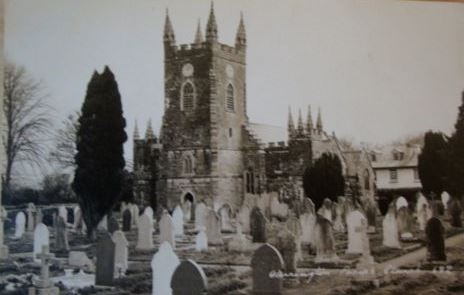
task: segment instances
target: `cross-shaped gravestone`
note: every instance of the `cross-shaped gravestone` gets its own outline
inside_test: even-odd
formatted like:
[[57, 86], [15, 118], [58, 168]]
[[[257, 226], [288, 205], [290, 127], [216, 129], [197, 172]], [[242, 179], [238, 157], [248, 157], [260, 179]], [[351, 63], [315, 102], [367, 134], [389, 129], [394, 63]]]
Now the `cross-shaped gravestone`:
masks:
[[358, 269], [362, 269], [368, 271], [367, 275], [362, 277], [362, 279], [370, 280], [375, 278], [375, 263], [370, 251], [369, 239], [367, 233], [368, 225], [366, 219], [362, 219], [360, 226], [355, 228], [355, 231], [362, 232], [362, 256], [357, 266]]
[[370, 249], [368, 236], [367, 234], [368, 226], [366, 222], [366, 219], [361, 219], [361, 225], [355, 228], [355, 232], [360, 233], [361, 233], [362, 239], [362, 244], [363, 256], [370, 256]]
[[36, 258], [41, 260], [41, 277], [39, 283], [38, 281], [39, 286], [37, 287], [42, 288], [48, 288], [50, 287], [49, 274], [49, 264], [54, 257], [54, 255], [50, 253], [49, 252], [49, 247], [48, 245], [44, 245], [43, 244], [41, 253], [37, 254]]

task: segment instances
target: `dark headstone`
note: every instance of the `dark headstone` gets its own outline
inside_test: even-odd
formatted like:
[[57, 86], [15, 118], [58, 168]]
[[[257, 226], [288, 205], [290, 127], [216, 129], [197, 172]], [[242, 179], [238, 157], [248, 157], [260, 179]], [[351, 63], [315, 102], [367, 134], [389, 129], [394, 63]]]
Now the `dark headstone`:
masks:
[[127, 232], [131, 230], [132, 219], [132, 215], [129, 209], [125, 209], [123, 212], [123, 231], [126, 232]]
[[190, 260], [185, 260], [180, 263], [174, 272], [171, 279], [171, 283], [172, 295], [202, 295], [207, 294], [207, 279], [201, 267], [197, 265], [194, 261]]
[[446, 259], [444, 240], [444, 228], [440, 220], [436, 217], [432, 217], [427, 223], [425, 231], [426, 232], [427, 248], [427, 259], [430, 261], [445, 261]]
[[99, 239], [97, 242], [97, 246], [96, 253], [97, 257], [96, 270], [96, 279], [95, 281], [96, 285], [110, 286], [113, 285], [114, 274], [115, 264], [115, 244], [112, 239], [109, 233], [105, 232]]
[[270, 276], [271, 272], [281, 272], [284, 268], [284, 263], [281, 255], [277, 249], [270, 244], [266, 243], [255, 251], [251, 260], [252, 274], [253, 285], [252, 290], [252, 294], [257, 294], [278, 295], [282, 294], [283, 284], [282, 278]]
[[451, 226], [456, 227], [462, 227], [462, 221], [461, 217], [462, 213], [462, 208], [461, 203], [458, 199], [454, 198], [448, 203], [448, 208], [449, 214], [451, 218]]
[[250, 229], [252, 237], [254, 243], [265, 243], [266, 241], [266, 220], [263, 214], [259, 208], [258, 207], [254, 207], [250, 215]]
[[111, 216], [108, 220], [108, 231], [111, 235], [112, 234], [116, 231], [120, 229], [119, 224], [117, 220], [114, 216]]

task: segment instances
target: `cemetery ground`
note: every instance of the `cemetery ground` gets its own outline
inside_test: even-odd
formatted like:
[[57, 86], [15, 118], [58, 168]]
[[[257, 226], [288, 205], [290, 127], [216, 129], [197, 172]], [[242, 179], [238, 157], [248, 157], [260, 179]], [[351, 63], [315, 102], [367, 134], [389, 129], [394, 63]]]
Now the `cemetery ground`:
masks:
[[[283, 294], [414, 294], [464, 294], [464, 238], [455, 239], [464, 235], [464, 229], [451, 227], [447, 217], [440, 217], [445, 227], [447, 263], [433, 264], [425, 262], [425, 256], [420, 259], [405, 260], [399, 268], [388, 272], [384, 271], [389, 261], [419, 251], [425, 247], [425, 233], [414, 227], [414, 239], [403, 241], [402, 249], [393, 249], [382, 246], [382, 216], [377, 216], [376, 232], [369, 234], [371, 252], [376, 263], [383, 268], [377, 271], [376, 277], [367, 279], [362, 270], [357, 270], [356, 265], [361, 255], [345, 254], [348, 242], [346, 233], [335, 233], [336, 248], [340, 263], [315, 263], [315, 253], [308, 247], [302, 246], [302, 259], [297, 262], [297, 272], [302, 277], [294, 279], [284, 278], [285, 290]], [[151, 260], [160, 247], [159, 223], [155, 222], [153, 239], [155, 248], [146, 251], [136, 250], [137, 238], [137, 228], [133, 227], [125, 235], [129, 245], [128, 250], [129, 264], [125, 276], [115, 279], [113, 287], [94, 287], [93, 276], [82, 275], [82, 283], [78, 280], [80, 269], [69, 265], [68, 257], [70, 251], [83, 251], [95, 263], [97, 245], [71, 228], [72, 220], [68, 220], [69, 226], [68, 231], [69, 251], [57, 251], [55, 231], [47, 219], [47, 211], [43, 209], [45, 222], [50, 228], [50, 252], [56, 255], [50, 266], [50, 276], [62, 294], [94, 294], [101, 295], [152, 294], [152, 275]], [[252, 273], [250, 265], [254, 251], [263, 244], [251, 243], [244, 251], [228, 250], [228, 243], [236, 234], [234, 230], [222, 231], [223, 245], [209, 246], [207, 251], [195, 252], [195, 231], [193, 222], [187, 222], [184, 227], [184, 235], [176, 238], [175, 252], [180, 260], [191, 259], [200, 265], [207, 277], [208, 294], [250, 294], [252, 286]], [[10, 259], [0, 262], [0, 294], [28, 294], [28, 289], [40, 275], [42, 265], [32, 260], [33, 242], [33, 232], [26, 231], [21, 239], [13, 239], [14, 225], [7, 221], [5, 233], [5, 241], [10, 251]], [[9, 220], [13, 220], [17, 210], [7, 207]], [[92, 268], [82, 267], [85, 273], [92, 274]], [[114, 213], [121, 225], [122, 217], [118, 212]], [[80, 286], [74, 289], [68, 279]], [[448, 242], [452, 237], [459, 242], [453, 243]], [[101, 230], [99, 236], [105, 233]]]

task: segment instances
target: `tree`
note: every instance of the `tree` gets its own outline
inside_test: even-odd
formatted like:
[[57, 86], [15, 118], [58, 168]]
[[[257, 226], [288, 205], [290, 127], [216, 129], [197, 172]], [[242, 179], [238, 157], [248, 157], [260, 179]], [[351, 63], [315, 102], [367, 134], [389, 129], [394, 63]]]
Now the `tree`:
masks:
[[464, 124], [464, 91], [462, 94], [462, 103], [459, 109], [457, 120], [455, 124], [455, 130], [449, 140], [449, 146], [447, 155], [448, 157], [448, 170], [447, 177], [446, 190], [452, 195], [461, 197], [464, 193]]
[[44, 92], [42, 83], [31, 78], [24, 67], [20, 67], [13, 64], [7, 63], [5, 67], [4, 86], [3, 108], [6, 126], [4, 137], [4, 146], [6, 155], [6, 159], [4, 185], [7, 192], [11, 189], [11, 184], [13, 172], [19, 163], [33, 167], [41, 167], [46, 159], [46, 145], [51, 123], [50, 119], [51, 115], [51, 109], [46, 102], [47, 96]]
[[121, 196], [124, 180], [124, 169], [125, 163], [123, 155], [123, 144], [127, 139], [127, 135], [124, 129], [126, 124], [123, 114], [121, 99], [117, 83], [113, 74], [107, 66], [101, 75], [95, 71], [88, 85], [80, 116], [76, 142], [77, 152], [75, 159], [76, 167], [73, 188], [76, 194], [83, 213], [83, 217], [88, 229], [88, 237], [95, 239], [95, 230], [102, 217], [111, 212]]
[[345, 181], [342, 172], [342, 165], [339, 158], [335, 154], [329, 153], [325, 153], [315, 161], [313, 166], [307, 168], [304, 173], [303, 178], [303, 188], [307, 197], [311, 198], [317, 209], [322, 205], [324, 199], [327, 198], [331, 199], [332, 201], [336, 201], [337, 197], [344, 195]]
[[75, 113], [68, 115], [66, 119], [62, 121], [62, 126], [55, 133], [54, 137], [55, 145], [54, 149], [50, 153], [50, 160], [56, 163], [60, 167], [64, 169], [73, 168], [75, 167], [76, 143], [76, 137], [79, 126], [78, 118], [80, 117], [80, 112], [75, 112]]
[[45, 176], [42, 183], [42, 188], [41, 195], [39, 200], [41, 204], [59, 203], [76, 202], [74, 193], [71, 188], [70, 183], [70, 175], [65, 173], [53, 173]]
[[418, 171], [424, 193], [427, 195], [434, 191], [438, 196], [444, 191], [446, 167], [445, 156], [447, 145], [446, 136], [442, 133], [429, 131], [424, 134], [424, 145], [421, 153], [418, 158]]

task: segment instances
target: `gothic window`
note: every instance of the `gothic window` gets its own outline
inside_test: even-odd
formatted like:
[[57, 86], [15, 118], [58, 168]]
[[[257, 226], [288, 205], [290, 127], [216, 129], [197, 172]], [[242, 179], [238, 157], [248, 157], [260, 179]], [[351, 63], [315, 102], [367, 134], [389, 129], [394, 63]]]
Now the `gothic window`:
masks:
[[188, 82], [186, 83], [185, 83], [182, 89], [182, 110], [185, 111], [192, 111], [194, 108], [195, 101], [194, 100], [194, 88], [192, 84], [193, 83]]
[[393, 182], [398, 182], [398, 171], [395, 169], [390, 169], [390, 181]]
[[246, 192], [249, 193], [254, 194], [255, 192], [255, 176], [252, 170], [250, 169], [245, 173], [246, 175]]
[[232, 111], [232, 113], [235, 109], [234, 100], [234, 89], [232, 85], [230, 84], [228, 84], [226, 94], [226, 106], [228, 111]]
[[370, 190], [370, 178], [369, 171], [366, 169], [364, 173], [364, 189], [366, 190]]
[[183, 170], [184, 174], [192, 174], [193, 172], [193, 162], [191, 157], [189, 156], [188, 156], [184, 158], [183, 166]]

